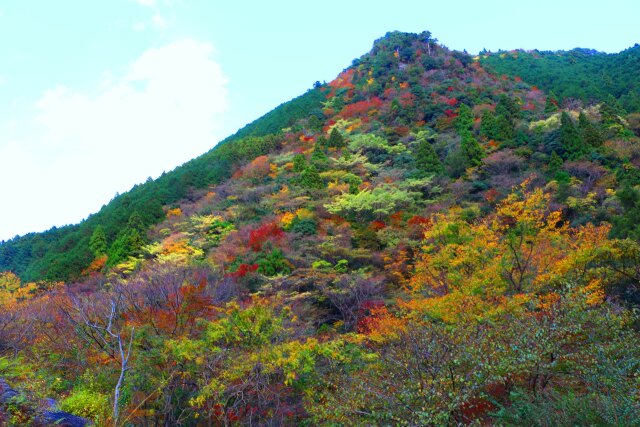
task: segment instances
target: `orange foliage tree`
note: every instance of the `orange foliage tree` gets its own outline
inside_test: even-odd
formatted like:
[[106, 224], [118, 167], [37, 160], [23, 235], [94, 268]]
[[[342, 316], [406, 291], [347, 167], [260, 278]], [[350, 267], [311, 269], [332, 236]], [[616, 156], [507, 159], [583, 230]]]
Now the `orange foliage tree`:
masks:
[[500, 203], [492, 215], [473, 224], [461, 219], [460, 210], [434, 216], [432, 223], [426, 229], [423, 249], [416, 264], [416, 271], [409, 287], [416, 298], [408, 304], [414, 309], [419, 307], [434, 316], [449, 321], [489, 316], [507, 311], [517, 310], [536, 295], [554, 292], [567, 280], [584, 285], [590, 294], [592, 303], [600, 302], [604, 295], [602, 277], [594, 262], [612, 244], [607, 238], [610, 226], [589, 224], [572, 230], [563, 222], [561, 211], [549, 211], [549, 196], [540, 189], [528, 190], [526, 181]]

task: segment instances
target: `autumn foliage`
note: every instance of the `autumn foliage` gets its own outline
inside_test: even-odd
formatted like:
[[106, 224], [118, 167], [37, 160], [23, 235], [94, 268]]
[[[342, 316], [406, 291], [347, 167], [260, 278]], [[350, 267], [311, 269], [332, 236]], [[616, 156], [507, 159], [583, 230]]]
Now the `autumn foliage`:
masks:
[[0, 425], [38, 425], [44, 399], [54, 397], [62, 410], [90, 419], [96, 426], [385, 425], [429, 426], [604, 425], [640, 425], [638, 318], [640, 267], [640, 178], [637, 118], [609, 99], [594, 104], [558, 97], [529, 86], [526, 78], [503, 77], [482, 66], [489, 52], [475, 57], [440, 46], [430, 34], [391, 33], [375, 42], [372, 52], [358, 59], [328, 84], [318, 84], [303, 96], [281, 106], [196, 160], [120, 196], [84, 224], [0, 243], [0, 258], [13, 272], [0, 272], [0, 376], [21, 391], [20, 399], [8, 405], [0, 398]]
[[268, 241], [278, 242], [280, 240], [285, 236], [282, 230], [276, 222], [264, 224], [255, 229], [250, 232], [249, 237], [248, 245], [256, 252], [261, 250], [264, 244]]

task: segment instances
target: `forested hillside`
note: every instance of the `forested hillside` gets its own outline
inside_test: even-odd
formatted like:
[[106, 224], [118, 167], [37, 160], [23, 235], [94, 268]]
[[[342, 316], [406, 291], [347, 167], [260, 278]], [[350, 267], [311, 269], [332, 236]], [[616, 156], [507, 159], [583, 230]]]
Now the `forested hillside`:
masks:
[[80, 277], [82, 272], [92, 261], [90, 238], [94, 229], [99, 226], [104, 230], [112, 265], [135, 253], [135, 241], [146, 242], [146, 229], [164, 217], [163, 207], [185, 199], [197, 197], [198, 191], [229, 177], [234, 165], [268, 152], [273, 146], [269, 141], [252, 138], [279, 133], [281, 129], [310, 114], [322, 115], [321, 107], [322, 93], [318, 90], [311, 90], [305, 94], [280, 106], [221, 142], [212, 150], [160, 177], [135, 186], [125, 194], [118, 195], [98, 212], [79, 224], [57, 228], [41, 233], [33, 233], [0, 243], [0, 270], [12, 271], [26, 281], [46, 280], [50, 281], [74, 279]]
[[640, 45], [635, 46], [616, 54], [608, 54], [588, 49], [574, 49], [570, 51], [502, 51], [495, 53], [483, 52], [480, 56], [481, 64], [498, 73], [521, 78], [528, 83], [539, 87], [558, 99], [572, 98], [588, 103], [596, 103], [603, 100], [616, 100], [620, 106], [630, 112], [640, 112], [640, 78], [637, 72], [640, 67]]
[[[80, 225], [17, 238], [1, 245], [0, 302], [0, 376], [22, 393], [20, 399], [0, 402], [0, 424], [19, 425], [39, 422], [44, 397], [55, 397], [61, 409], [105, 426], [352, 425], [484, 425], [507, 426], [640, 425], [640, 353], [637, 309], [640, 305], [640, 151], [635, 94], [595, 86], [583, 96], [553, 85], [553, 94], [533, 76], [499, 67], [516, 53], [478, 58], [442, 47], [428, 32], [417, 34], [393, 32], [374, 42], [372, 51], [355, 60], [334, 79], [281, 106], [192, 162], [119, 196]], [[573, 58], [587, 70], [614, 70], [631, 77], [640, 70], [632, 61], [609, 69], [607, 54], [594, 62], [584, 51]]]

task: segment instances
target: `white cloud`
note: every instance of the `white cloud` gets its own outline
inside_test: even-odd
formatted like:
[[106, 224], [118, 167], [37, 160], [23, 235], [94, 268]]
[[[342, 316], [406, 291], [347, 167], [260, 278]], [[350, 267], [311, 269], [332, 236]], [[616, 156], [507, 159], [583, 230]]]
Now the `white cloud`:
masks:
[[210, 44], [187, 40], [145, 51], [122, 76], [107, 75], [98, 87], [87, 92], [61, 86], [47, 90], [36, 105], [38, 113], [34, 121], [39, 134], [26, 136], [34, 127], [23, 132], [23, 139], [9, 144], [0, 134], [0, 182], [13, 182], [14, 186], [0, 186], [0, 198], [13, 201], [14, 212], [3, 212], [0, 222], [0, 239], [20, 233], [78, 221], [110, 200], [117, 191], [122, 192], [150, 176], [154, 177], [206, 151], [217, 142], [221, 116], [227, 108], [227, 79], [218, 64], [212, 59], [213, 48]]
[[152, 21], [155, 26], [159, 29], [166, 29], [168, 25], [168, 24], [165, 18], [163, 18], [160, 14], [156, 14], [152, 17]]

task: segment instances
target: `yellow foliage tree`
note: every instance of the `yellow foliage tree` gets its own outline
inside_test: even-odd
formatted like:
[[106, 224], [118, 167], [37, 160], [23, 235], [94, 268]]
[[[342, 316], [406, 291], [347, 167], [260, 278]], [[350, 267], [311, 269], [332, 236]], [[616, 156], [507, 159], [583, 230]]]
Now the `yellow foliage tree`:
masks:
[[37, 285], [33, 283], [22, 284], [20, 278], [12, 272], [0, 272], [0, 307], [7, 307], [16, 303], [30, 298], [38, 289]]
[[561, 212], [549, 210], [549, 196], [540, 189], [528, 191], [526, 181], [500, 203], [493, 214], [474, 224], [462, 219], [460, 209], [434, 216], [431, 226], [426, 230], [422, 253], [416, 263], [416, 270], [409, 287], [415, 298], [404, 304], [409, 308], [448, 321], [484, 318], [518, 310], [538, 296], [553, 292], [569, 280], [580, 285], [582, 290], [591, 296], [587, 299], [595, 304], [602, 300], [604, 283], [601, 272], [593, 263], [613, 243], [607, 237], [609, 226], [591, 224], [573, 229], [563, 222]]

